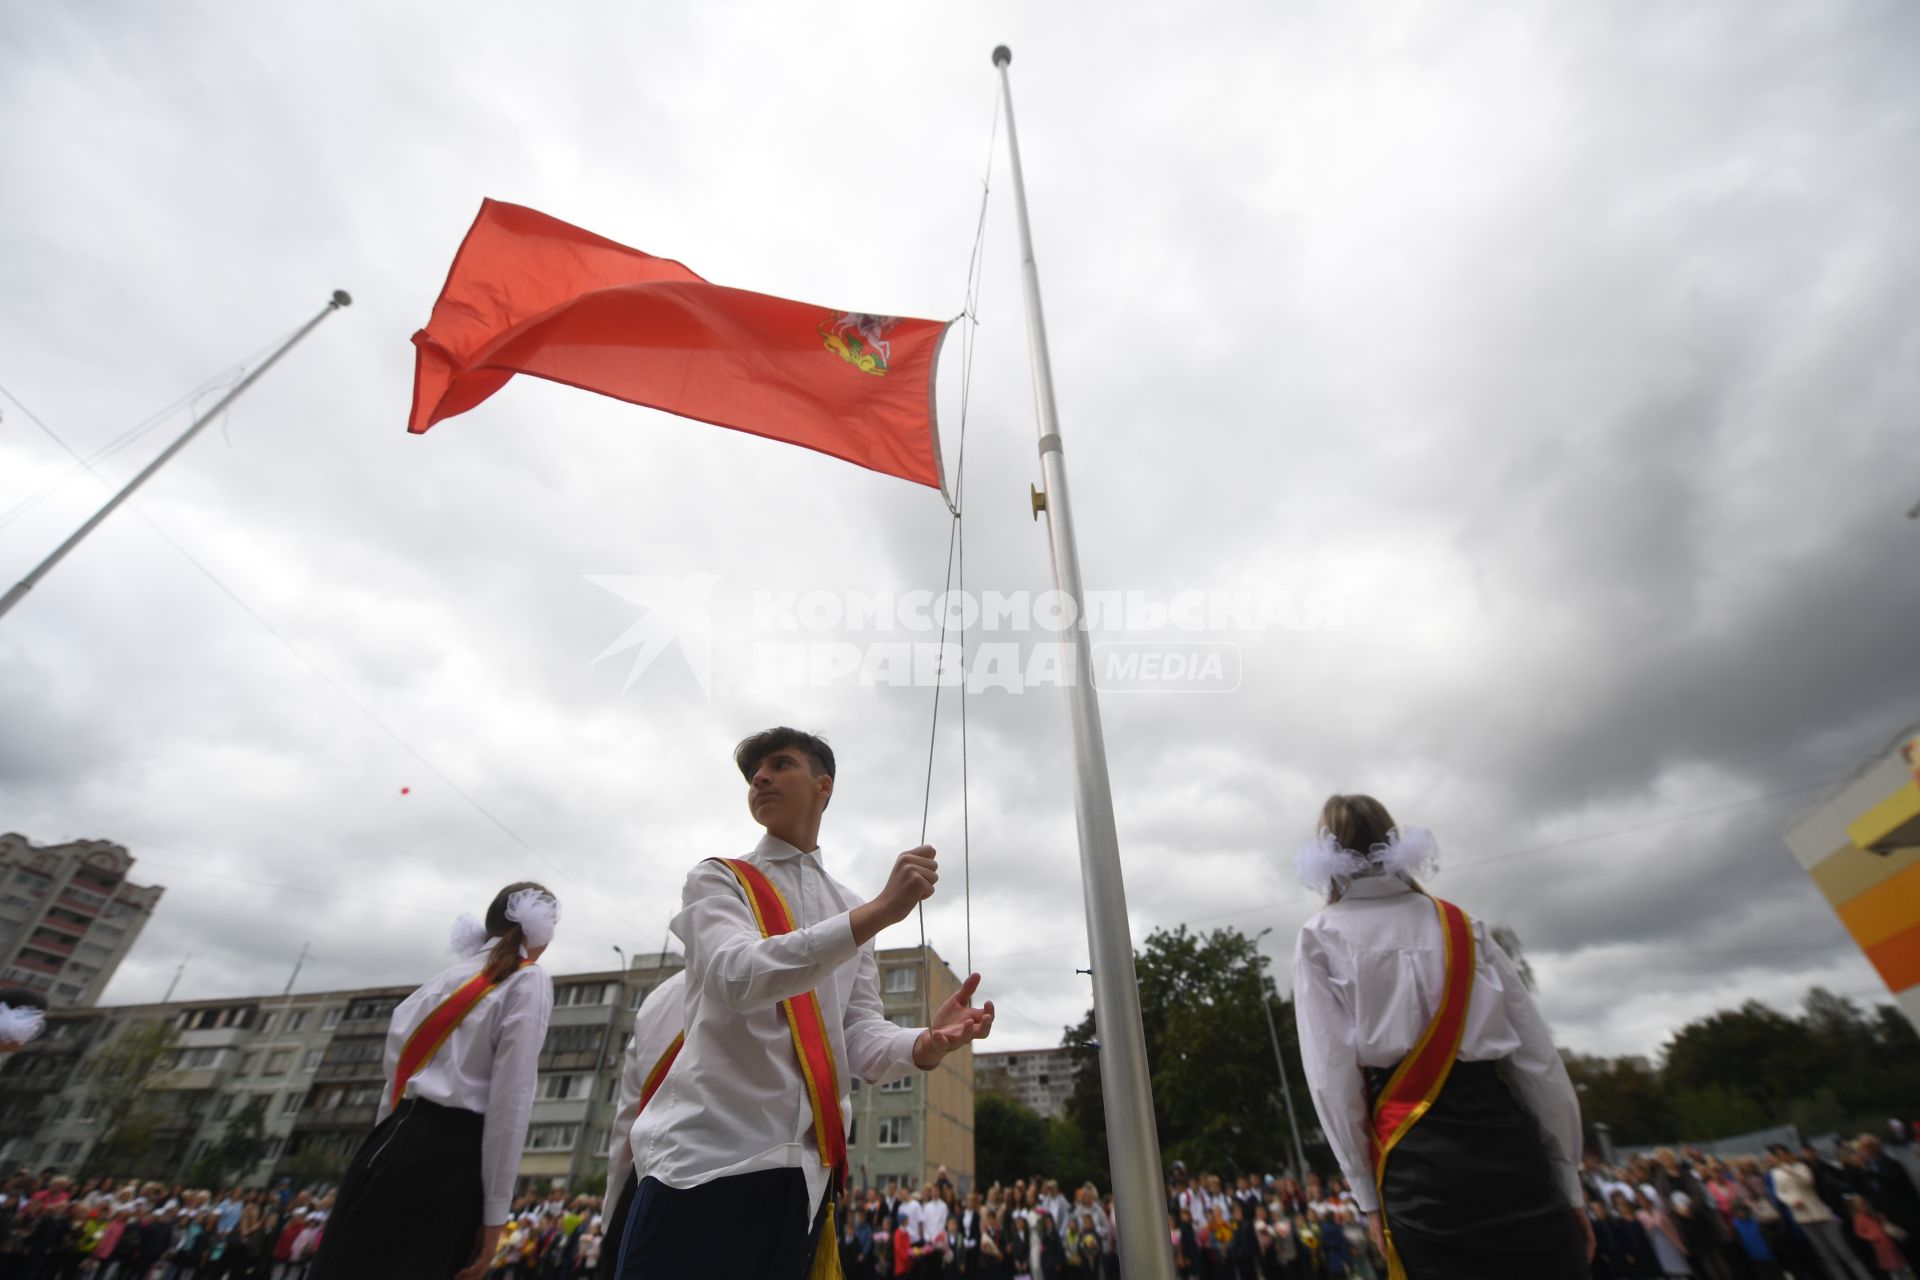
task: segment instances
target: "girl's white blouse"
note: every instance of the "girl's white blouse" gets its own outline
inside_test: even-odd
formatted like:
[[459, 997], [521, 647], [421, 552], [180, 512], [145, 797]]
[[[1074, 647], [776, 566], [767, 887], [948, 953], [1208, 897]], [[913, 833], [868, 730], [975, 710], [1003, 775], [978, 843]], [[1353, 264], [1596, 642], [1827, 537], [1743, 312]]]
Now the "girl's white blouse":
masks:
[[[1369, 1109], [1363, 1067], [1393, 1068], [1413, 1048], [1434, 1014], [1444, 983], [1444, 943], [1434, 903], [1395, 875], [1353, 879], [1340, 899], [1309, 919], [1297, 938], [1293, 975], [1297, 1024], [1305, 1073], [1325, 1134], [1361, 1208], [1373, 1213], [1379, 1206], [1371, 1159]], [[1472, 924], [1476, 945], [1476, 973], [1459, 1061], [1508, 1060], [1508, 1076], [1524, 1106], [1539, 1120], [1554, 1168], [1571, 1206], [1584, 1205], [1578, 1174], [1582, 1134], [1577, 1096], [1547, 1027], [1510, 960], [1477, 918]]]
[[[535, 964], [520, 969], [486, 995], [453, 1031], [430, 1060], [409, 1079], [403, 1095], [484, 1115], [481, 1161], [485, 1225], [499, 1225], [506, 1221], [531, 1113], [539, 1060], [553, 1003], [551, 976]], [[484, 958], [461, 960], [418, 989], [393, 1012], [385, 1045], [383, 1090], [376, 1118], [383, 1121], [391, 1111], [392, 1087], [402, 1050], [416, 1028], [484, 966]]]

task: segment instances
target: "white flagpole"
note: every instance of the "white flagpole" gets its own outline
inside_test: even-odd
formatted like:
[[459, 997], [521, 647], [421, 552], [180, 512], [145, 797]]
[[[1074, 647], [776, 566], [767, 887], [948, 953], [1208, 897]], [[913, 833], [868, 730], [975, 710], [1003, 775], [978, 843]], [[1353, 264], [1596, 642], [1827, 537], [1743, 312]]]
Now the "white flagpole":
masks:
[[336, 290], [325, 308], [304, 325], [207, 412], [199, 416], [174, 442], [118, 492], [98, 511], [0, 599], [0, 617], [8, 612], [62, 559], [206, 425], [216, 417], [334, 310], [350, 305], [351, 299], [347, 292]]
[[1073, 681], [1068, 690], [1077, 823], [1091, 962], [1095, 1020], [1122, 1271], [1129, 1280], [1174, 1280], [1173, 1261], [1166, 1221], [1166, 1201], [1108, 771], [1084, 612], [1084, 598], [1074, 533], [1008, 74], [1011, 51], [1003, 45], [993, 51], [993, 63], [1000, 69], [1020, 240], [1044, 492], [1035, 496], [1036, 513], [1046, 511], [1057, 589], [1073, 603], [1078, 621], [1063, 634], [1072, 656]]

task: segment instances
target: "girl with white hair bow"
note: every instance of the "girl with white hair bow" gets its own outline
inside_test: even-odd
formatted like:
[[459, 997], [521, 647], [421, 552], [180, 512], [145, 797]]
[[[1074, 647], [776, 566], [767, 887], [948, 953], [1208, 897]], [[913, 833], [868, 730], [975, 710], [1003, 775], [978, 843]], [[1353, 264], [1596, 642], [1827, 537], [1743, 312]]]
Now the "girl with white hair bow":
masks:
[[1577, 1098], [1551, 1037], [1513, 964], [1479, 921], [1423, 890], [1418, 879], [1438, 866], [1438, 845], [1426, 829], [1398, 826], [1380, 802], [1365, 795], [1335, 795], [1325, 803], [1315, 839], [1301, 849], [1296, 864], [1302, 882], [1329, 899], [1298, 935], [1293, 987], [1303, 1065], [1325, 1133], [1394, 1280], [1586, 1280], [1594, 1244], [1577, 1175], [1583, 1142]]
[[460, 959], [401, 1002], [391, 1017], [384, 1054], [385, 1083], [373, 1131], [365, 1138], [342, 1183], [308, 1280], [420, 1280], [426, 1276], [478, 1280], [490, 1267], [509, 1211], [553, 999], [552, 979], [535, 963], [553, 939], [560, 908], [552, 893], [532, 881], [503, 887], [482, 919], [463, 914], [452, 929], [451, 946]]

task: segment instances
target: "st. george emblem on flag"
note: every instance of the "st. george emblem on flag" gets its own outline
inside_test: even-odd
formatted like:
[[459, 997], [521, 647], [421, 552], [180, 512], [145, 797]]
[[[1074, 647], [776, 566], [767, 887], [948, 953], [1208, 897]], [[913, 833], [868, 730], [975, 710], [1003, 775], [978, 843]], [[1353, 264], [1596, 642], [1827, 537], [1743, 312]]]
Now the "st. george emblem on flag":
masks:
[[937, 488], [943, 488], [933, 391], [937, 356], [949, 322], [886, 316], [823, 307], [712, 284], [678, 262], [641, 252], [524, 207], [487, 199], [458, 251], [426, 328], [415, 334], [416, 377], [409, 431], [416, 433], [475, 407], [517, 374], [536, 376], [685, 417], [807, 447], [867, 468]]

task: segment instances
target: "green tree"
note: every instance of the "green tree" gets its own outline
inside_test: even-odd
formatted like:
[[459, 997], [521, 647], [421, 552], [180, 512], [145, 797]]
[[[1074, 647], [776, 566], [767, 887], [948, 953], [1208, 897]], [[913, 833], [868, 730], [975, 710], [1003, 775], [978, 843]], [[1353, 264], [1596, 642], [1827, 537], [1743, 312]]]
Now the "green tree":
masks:
[[1045, 1119], [1018, 1101], [987, 1092], [976, 1097], [974, 1122], [976, 1179], [984, 1185], [997, 1181], [1009, 1184], [1038, 1170], [1054, 1168], [1049, 1147], [1049, 1125]]
[[311, 1187], [338, 1183], [347, 1169], [349, 1157], [342, 1152], [317, 1146], [308, 1146], [283, 1161], [275, 1172], [291, 1178], [296, 1187]]
[[177, 1034], [171, 1021], [156, 1020], [133, 1024], [94, 1053], [92, 1099], [103, 1136], [90, 1153], [82, 1172], [87, 1176], [140, 1170], [155, 1142], [160, 1112], [151, 1090], [156, 1078], [173, 1067]]
[[1579, 1094], [1584, 1124], [1590, 1136], [1597, 1124], [1606, 1123], [1615, 1142], [1630, 1146], [1671, 1140], [1679, 1131], [1660, 1071], [1644, 1058], [1626, 1057], [1612, 1059], [1576, 1054], [1565, 1054], [1566, 1066]]
[[222, 1187], [237, 1184], [255, 1169], [266, 1156], [270, 1145], [264, 1126], [267, 1102], [267, 1095], [257, 1094], [250, 1098], [232, 1118], [219, 1138], [189, 1167], [187, 1181], [197, 1187]]
[[1766, 1116], [1781, 1116], [1793, 1099], [1808, 1095], [1827, 1083], [1828, 1068], [1815, 1035], [1805, 1023], [1750, 1000], [1736, 1010], [1719, 1012], [1686, 1025], [1669, 1041], [1666, 1050], [1665, 1083], [1677, 1105], [1682, 1094], [1722, 1088], [1733, 1090], [1752, 1100]]
[[1754, 1098], [1722, 1083], [1714, 1083], [1701, 1087], [1681, 1090], [1672, 1098], [1672, 1107], [1678, 1126], [1678, 1132], [1687, 1139], [1708, 1141], [1752, 1132], [1776, 1123], [1785, 1118], [1782, 1113], [1770, 1110]]
[[[1197, 935], [1183, 927], [1153, 931], [1135, 961], [1158, 1132], [1164, 1158], [1223, 1173], [1264, 1171], [1284, 1165], [1290, 1146], [1262, 1002], [1273, 1005], [1292, 1082], [1303, 1087], [1291, 1002], [1281, 1000], [1265, 970], [1267, 962], [1250, 938], [1231, 927]], [[1091, 1010], [1079, 1025], [1067, 1030], [1063, 1042], [1076, 1050], [1075, 1088], [1066, 1115], [1082, 1137], [1094, 1180], [1107, 1185], [1105, 1117], [1098, 1070], [1094, 1017]], [[1313, 1116], [1311, 1101], [1300, 1086], [1294, 1103], [1304, 1116]]]

